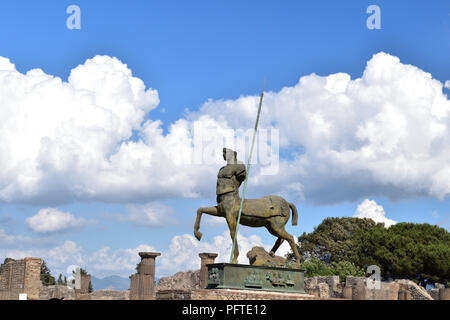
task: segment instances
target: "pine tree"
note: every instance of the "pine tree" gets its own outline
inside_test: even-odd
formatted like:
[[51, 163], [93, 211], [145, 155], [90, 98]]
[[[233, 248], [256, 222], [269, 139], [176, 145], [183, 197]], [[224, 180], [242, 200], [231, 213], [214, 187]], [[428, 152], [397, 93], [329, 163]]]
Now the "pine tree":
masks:
[[55, 285], [55, 279], [51, 274], [50, 270], [47, 266], [45, 261], [43, 259], [41, 266], [40, 280], [44, 286]]
[[60, 272], [57, 282], [58, 285], [63, 285], [62, 275]]
[[64, 278], [63, 285], [66, 285], [67, 287], [67, 278], [65, 275]]

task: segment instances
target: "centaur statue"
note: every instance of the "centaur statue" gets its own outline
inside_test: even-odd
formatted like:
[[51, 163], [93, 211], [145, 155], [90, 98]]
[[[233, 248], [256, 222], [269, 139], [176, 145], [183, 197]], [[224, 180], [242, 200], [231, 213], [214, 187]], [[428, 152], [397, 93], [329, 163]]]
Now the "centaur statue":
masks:
[[[266, 227], [269, 232], [277, 238], [276, 242], [271, 250], [270, 254], [273, 256], [284, 240], [288, 241], [298, 264], [300, 261], [300, 257], [293, 237], [285, 230], [285, 226], [289, 219], [290, 215], [290, 210], [292, 210], [292, 225], [297, 225], [298, 219], [298, 215], [297, 210], [294, 204], [288, 202], [280, 196], [271, 195], [256, 199], [244, 199], [241, 217], [240, 224], [251, 227]], [[227, 165], [223, 167], [219, 170], [216, 189], [217, 199], [217, 206], [211, 207], [202, 207], [197, 210], [197, 215], [194, 227], [194, 235], [200, 242], [202, 235], [199, 231], [202, 213], [219, 217], [225, 217], [229, 228], [232, 241], [235, 234], [238, 214], [240, 207], [241, 199], [239, 195], [239, 188], [246, 176], [246, 168], [244, 164], [237, 161], [237, 152], [230, 149], [223, 148], [223, 159], [227, 161]], [[237, 242], [233, 254], [233, 263], [237, 263], [239, 252]]]

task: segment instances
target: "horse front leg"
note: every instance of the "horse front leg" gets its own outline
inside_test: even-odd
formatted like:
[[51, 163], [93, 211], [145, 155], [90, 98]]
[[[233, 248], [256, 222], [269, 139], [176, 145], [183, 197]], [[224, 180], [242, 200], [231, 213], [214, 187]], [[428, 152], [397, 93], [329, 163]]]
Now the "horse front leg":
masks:
[[[227, 222], [230, 232], [231, 239], [232, 243], [233, 243], [236, 231], [237, 223], [236, 219], [234, 217], [226, 216]], [[237, 265], [239, 253], [237, 238], [236, 240], [235, 247], [234, 247], [232, 263]]]
[[204, 213], [215, 216], [220, 216], [218, 212], [217, 207], [200, 207], [197, 211], [197, 215], [196, 220], [194, 226], [194, 234], [198, 241], [199, 240], [200, 241], [202, 237], [202, 233], [198, 231], [200, 229], [201, 217], [203, 213]]

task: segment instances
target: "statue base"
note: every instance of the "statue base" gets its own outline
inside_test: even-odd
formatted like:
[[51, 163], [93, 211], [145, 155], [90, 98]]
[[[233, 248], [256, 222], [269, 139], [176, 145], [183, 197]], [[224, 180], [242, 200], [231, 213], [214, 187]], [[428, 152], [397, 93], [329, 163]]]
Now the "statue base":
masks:
[[208, 264], [208, 276], [207, 289], [234, 289], [260, 291], [266, 291], [290, 293], [307, 294], [304, 290], [304, 271], [299, 269], [292, 269], [275, 267], [257, 266], [223, 263]]

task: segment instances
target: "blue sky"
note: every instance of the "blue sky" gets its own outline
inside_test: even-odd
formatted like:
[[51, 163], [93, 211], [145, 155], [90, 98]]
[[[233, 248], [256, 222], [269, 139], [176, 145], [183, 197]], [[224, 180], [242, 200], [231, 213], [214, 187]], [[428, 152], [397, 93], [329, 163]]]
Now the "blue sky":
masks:
[[[19, 1], [0, 1], [0, 56], [9, 59], [22, 74], [36, 67], [67, 82], [71, 70], [97, 55], [116, 57], [132, 71], [132, 76], [141, 79], [147, 88], [156, 89], [160, 102], [149, 109], [140, 122], [161, 120], [162, 136], [168, 135], [172, 125], [192, 112], [203, 112], [201, 108], [208, 100], [219, 103], [223, 100], [238, 101], [241, 96], [258, 96], [263, 78], [267, 77], [266, 90], [276, 95], [285, 87], [295, 87], [301, 77], [315, 74], [324, 77], [340, 72], [348, 74], [354, 80], [361, 77], [373, 55], [383, 52], [400, 59], [402, 65], [414, 65], [444, 85], [450, 78], [450, 1], [440, 1], [258, 1], [41, 1]], [[79, 260], [49, 258], [54, 270], [63, 270], [70, 264], [85, 263], [95, 275], [119, 274], [126, 275], [129, 269], [117, 267], [105, 272], [94, 266], [94, 254], [106, 246], [115, 252], [144, 244], [165, 253], [176, 236], [191, 234], [197, 206], [214, 205], [214, 197], [201, 192], [198, 197], [188, 197], [167, 190], [167, 194], [121, 200], [98, 197], [83, 197], [70, 192], [53, 202], [48, 196], [0, 198], [0, 227], [6, 235], [34, 239], [44, 247], [50, 242], [49, 248], [57, 247], [69, 240], [75, 242], [82, 256]], [[405, 184], [391, 187], [389, 182], [355, 185], [355, 189], [364, 188], [364, 192], [342, 196], [331, 203], [317, 196], [311, 198], [287, 193], [289, 200], [294, 201], [300, 212], [299, 227], [288, 226], [287, 230], [296, 236], [310, 231], [327, 216], [353, 216], [363, 200], [370, 199], [383, 208], [387, 218], [397, 221], [438, 224], [449, 229], [450, 201], [446, 192], [434, 192], [437, 181], [430, 189], [416, 187], [427, 181], [405, 178]], [[56, 232], [39, 233], [31, 230], [26, 220], [48, 206], [84, 220], [79, 227]], [[119, 218], [132, 208], [154, 202], [161, 204], [171, 218], [169, 226], [141, 225]], [[66, 26], [66, 8], [73, 3], [81, 7], [81, 30], [69, 30]], [[381, 8], [381, 30], [368, 30], [366, 8], [373, 3]], [[291, 142], [280, 149], [281, 160], [292, 161], [295, 153], [303, 154], [301, 142]], [[211, 243], [226, 230], [226, 224], [203, 226], [204, 241]], [[244, 237], [259, 236], [264, 244], [271, 246], [275, 239], [264, 230], [239, 229]], [[279, 192], [275, 184], [255, 189], [249, 181], [249, 196], [255, 197]], [[341, 185], [350, 186], [349, 177], [358, 178], [358, 173], [351, 173], [344, 182], [339, 177], [331, 183], [335, 191]], [[133, 126], [133, 135], [119, 140], [138, 142], [140, 129]], [[314, 177], [309, 177], [301, 184], [317, 186]], [[14, 252], [18, 255], [27, 249], [25, 244]], [[11, 252], [0, 248], [0, 258]], [[213, 179], [206, 179], [211, 185], [206, 189], [214, 189]], [[431, 163], [442, 164], [442, 156], [439, 162], [431, 156]], [[108, 263], [119, 264], [120, 251], [116, 260]], [[27, 253], [40, 252], [31, 247]], [[387, 181], [384, 176], [376, 181]], [[444, 96], [449, 88], [443, 87]]]

